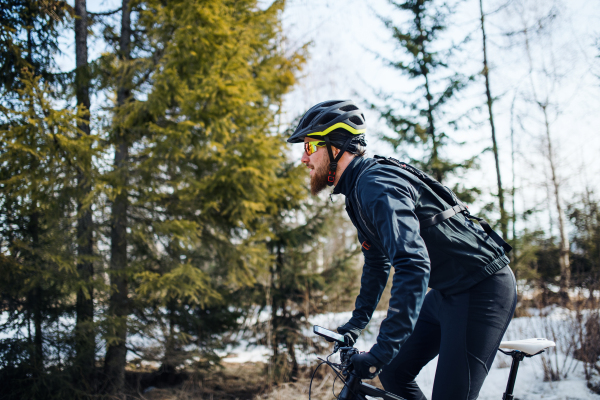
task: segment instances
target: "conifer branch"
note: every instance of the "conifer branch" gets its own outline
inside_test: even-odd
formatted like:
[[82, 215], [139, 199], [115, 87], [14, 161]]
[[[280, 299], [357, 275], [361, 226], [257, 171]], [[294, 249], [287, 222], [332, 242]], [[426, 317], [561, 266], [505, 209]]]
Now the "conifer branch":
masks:
[[121, 11], [122, 9], [122, 7], [119, 8], [111, 11], [103, 12], [92, 12], [88, 11], [87, 14], [93, 16], [108, 16], [113, 15]]

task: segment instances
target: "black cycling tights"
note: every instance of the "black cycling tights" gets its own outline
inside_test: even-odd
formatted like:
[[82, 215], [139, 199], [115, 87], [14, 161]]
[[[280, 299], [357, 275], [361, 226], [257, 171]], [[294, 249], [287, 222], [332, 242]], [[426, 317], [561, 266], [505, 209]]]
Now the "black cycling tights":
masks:
[[499, 345], [514, 312], [516, 301], [516, 284], [511, 269], [507, 266], [463, 293], [445, 296], [436, 290], [430, 290], [426, 296], [413, 333], [401, 348], [398, 354], [379, 376], [385, 390], [410, 400], [426, 399], [415, 381], [415, 377], [424, 366], [437, 355], [439, 355], [432, 396], [432, 400], [459, 400], [476, 399], [493, 361]]

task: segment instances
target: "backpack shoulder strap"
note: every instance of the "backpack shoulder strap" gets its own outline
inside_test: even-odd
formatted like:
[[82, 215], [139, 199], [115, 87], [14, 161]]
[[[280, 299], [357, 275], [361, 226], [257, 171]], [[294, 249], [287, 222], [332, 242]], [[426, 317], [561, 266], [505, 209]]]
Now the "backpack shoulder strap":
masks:
[[452, 207], [459, 204], [459, 201], [451, 190], [443, 185], [426, 173], [407, 163], [401, 162], [393, 157], [383, 157], [375, 155], [374, 157], [377, 161], [379, 163], [390, 165], [394, 165], [410, 173], [415, 176], [424, 183], [438, 196]]

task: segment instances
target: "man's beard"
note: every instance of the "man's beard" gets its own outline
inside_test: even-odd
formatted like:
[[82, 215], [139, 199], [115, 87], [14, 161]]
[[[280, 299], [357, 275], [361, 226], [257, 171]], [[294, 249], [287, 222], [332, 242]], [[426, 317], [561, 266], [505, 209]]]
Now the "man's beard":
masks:
[[311, 189], [311, 194], [314, 196], [326, 188], [328, 183], [328, 176], [329, 168], [328, 164], [322, 164], [318, 166], [315, 166], [313, 174], [311, 177], [310, 185]]

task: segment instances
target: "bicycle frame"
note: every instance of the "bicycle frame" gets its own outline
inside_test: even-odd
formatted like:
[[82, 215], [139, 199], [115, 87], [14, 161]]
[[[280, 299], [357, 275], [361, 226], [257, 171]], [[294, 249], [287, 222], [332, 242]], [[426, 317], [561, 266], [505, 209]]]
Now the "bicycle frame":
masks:
[[371, 385], [365, 383], [360, 380], [360, 378], [352, 373], [350, 373], [349, 377], [337, 400], [364, 400], [366, 395], [373, 397], [380, 398], [384, 400], [405, 400], [405, 399]]
[[[345, 378], [344, 386], [337, 400], [366, 400], [366, 396], [378, 398], [385, 400], [406, 400], [401, 397], [363, 382], [352, 370], [352, 366], [351, 357], [359, 352], [353, 346], [346, 346], [346, 342], [336, 341], [332, 355], [340, 351], [340, 364], [335, 364], [329, 361], [327, 356], [327, 361], [322, 360], [337, 372], [338, 370]], [[512, 363], [507, 384], [506, 390], [502, 398], [504, 400], [514, 400], [513, 392], [516, 380], [519, 364], [525, 357], [529, 358], [544, 352], [549, 345], [546, 345], [543, 349], [535, 353], [530, 350], [525, 349], [529, 354], [519, 350], [506, 351], [498, 349], [501, 352], [512, 357]], [[331, 338], [331, 335], [324, 335], [315, 331], [314, 332], [326, 338]], [[544, 339], [528, 339], [524, 342], [530, 340], [548, 340]], [[504, 342], [503, 343], [512, 344], [517, 342]], [[552, 347], [555, 342], [550, 342]], [[535, 351], [542, 347], [538, 347]]]

